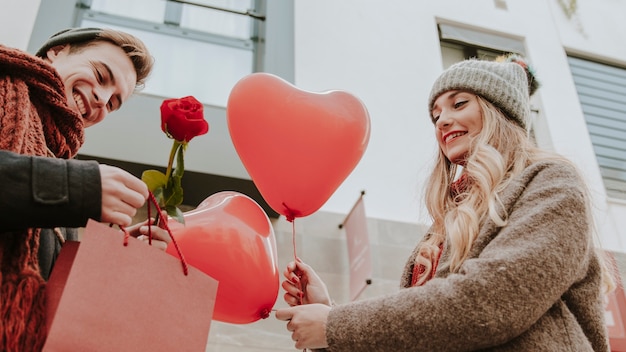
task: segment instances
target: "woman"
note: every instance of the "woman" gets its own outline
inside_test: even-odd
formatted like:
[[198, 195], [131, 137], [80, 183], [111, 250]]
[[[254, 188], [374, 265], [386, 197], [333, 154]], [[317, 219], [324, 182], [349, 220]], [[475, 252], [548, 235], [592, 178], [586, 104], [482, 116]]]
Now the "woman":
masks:
[[439, 147], [438, 159], [426, 188], [426, 205], [433, 222], [431, 227], [410, 256], [403, 272], [400, 292], [378, 298], [333, 306], [324, 284], [309, 266], [301, 262], [290, 263], [285, 271], [285, 300], [291, 307], [276, 311], [277, 319], [286, 320], [297, 348], [326, 348], [330, 351], [562, 351], [609, 351], [604, 317], [602, 284], [612, 285], [611, 278], [593, 244], [591, 211], [585, 184], [574, 166], [562, 157], [535, 148], [528, 135], [530, 124], [530, 97], [538, 87], [534, 75], [522, 58], [510, 56], [497, 62], [467, 60], [451, 66], [434, 82], [429, 101], [429, 108]]

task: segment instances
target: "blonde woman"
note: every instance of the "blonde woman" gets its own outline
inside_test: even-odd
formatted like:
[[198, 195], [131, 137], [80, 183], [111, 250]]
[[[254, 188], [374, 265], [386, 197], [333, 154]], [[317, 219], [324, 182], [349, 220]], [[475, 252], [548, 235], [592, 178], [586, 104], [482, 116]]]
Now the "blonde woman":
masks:
[[451, 66], [434, 83], [429, 100], [429, 109], [439, 147], [439, 155], [426, 189], [426, 206], [434, 223], [409, 257], [403, 273], [399, 292], [378, 298], [332, 306], [326, 287], [311, 267], [301, 262], [290, 263], [284, 273], [285, 300], [291, 307], [276, 311], [277, 318], [285, 321], [297, 348], [327, 349], [334, 351], [609, 351], [607, 332], [604, 321], [603, 288], [611, 285], [611, 277], [594, 245], [589, 199], [584, 182], [575, 167], [563, 157], [537, 149], [529, 139], [530, 97], [538, 87], [534, 74], [522, 58], [511, 56], [496, 62], [467, 60]]

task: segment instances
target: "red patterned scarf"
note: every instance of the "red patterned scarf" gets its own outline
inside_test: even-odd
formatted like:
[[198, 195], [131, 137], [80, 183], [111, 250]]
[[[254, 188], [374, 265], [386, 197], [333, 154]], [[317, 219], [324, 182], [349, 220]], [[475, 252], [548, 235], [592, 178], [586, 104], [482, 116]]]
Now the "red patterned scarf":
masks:
[[[431, 263], [431, 268], [430, 272], [426, 273], [427, 269], [425, 265], [420, 263], [416, 263], [413, 268], [411, 279], [411, 286], [420, 286], [424, 284], [430, 280], [434, 277], [443, 251], [443, 243], [441, 243], [438, 248], [438, 251], [433, 255], [428, 258]], [[427, 275], [426, 280], [418, 284], [418, 281], [425, 275]]]
[[458, 179], [451, 184], [450, 189], [450, 194], [453, 199], [461, 195], [468, 190], [469, 184], [469, 178], [466, 173], [463, 173]]
[[[444, 246], [441, 242], [438, 252], [434, 255], [431, 255], [428, 259], [431, 263], [431, 269], [429, 273], [426, 273], [426, 266], [417, 262], [413, 269], [411, 280], [411, 286], [418, 286], [418, 280], [424, 275], [428, 275], [425, 281], [423, 281], [420, 285], [422, 285], [434, 277], [443, 251]], [[462, 197], [463, 193], [466, 192], [469, 186], [469, 177], [465, 173], [450, 185], [450, 195], [455, 201], [458, 197]]]
[[[0, 148], [28, 155], [52, 155], [62, 158], [73, 158], [84, 141], [84, 129], [81, 117], [67, 106], [63, 83], [56, 70], [44, 61], [21, 51], [0, 46]], [[39, 229], [28, 230], [0, 234], [0, 261], [1, 265], [0, 288], [0, 351], [39, 351], [45, 340], [45, 283], [40, 274], [38, 265]]]

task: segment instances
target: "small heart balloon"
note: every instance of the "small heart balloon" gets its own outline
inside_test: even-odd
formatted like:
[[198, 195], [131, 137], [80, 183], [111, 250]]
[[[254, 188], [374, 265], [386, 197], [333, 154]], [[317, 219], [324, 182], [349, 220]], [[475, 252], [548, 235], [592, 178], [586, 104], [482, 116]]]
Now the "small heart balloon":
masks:
[[301, 90], [279, 77], [266, 73], [253, 73], [240, 80], [231, 91], [227, 105], [227, 122], [233, 144], [244, 166], [263, 197], [270, 207], [290, 220], [296, 217], [304, 217], [316, 211], [326, 202], [359, 162], [369, 141], [370, 131], [370, 122], [367, 110], [359, 99], [344, 91], [331, 91], [316, 93]]
[[[214, 311], [213, 319], [224, 322], [240, 324], [250, 323], [268, 317], [277, 299], [279, 284], [276, 243], [273, 228], [265, 212], [254, 200], [243, 194], [231, 191], [223, 191], [209, 196], [195, 209], [184, 213], [185, 226], [172, 219], [167, 222], [182, 253], [189, 265], [193, 266], [215, 279], [219, 281]], [[165, 252], [178, 257], [172, 241]]]

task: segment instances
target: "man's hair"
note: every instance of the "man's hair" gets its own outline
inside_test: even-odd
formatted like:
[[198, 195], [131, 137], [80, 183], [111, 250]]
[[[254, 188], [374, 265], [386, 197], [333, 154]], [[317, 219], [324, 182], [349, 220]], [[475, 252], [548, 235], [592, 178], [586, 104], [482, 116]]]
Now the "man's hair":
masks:
[[137, 77], [136, 88], [139, 91], [145, 84], [145, 82], [152, 70], [154, 61], [147, 48], [141, 40], [130, 34], [121, 31], [110, 29], [103, 29], [94, 39], [80, 42], [70, 43], [70, 53], [78, 52], [87, 47], [102, 41], [107, 41], [119, 47], [124, 51], [131, 61], [136, 72]]

